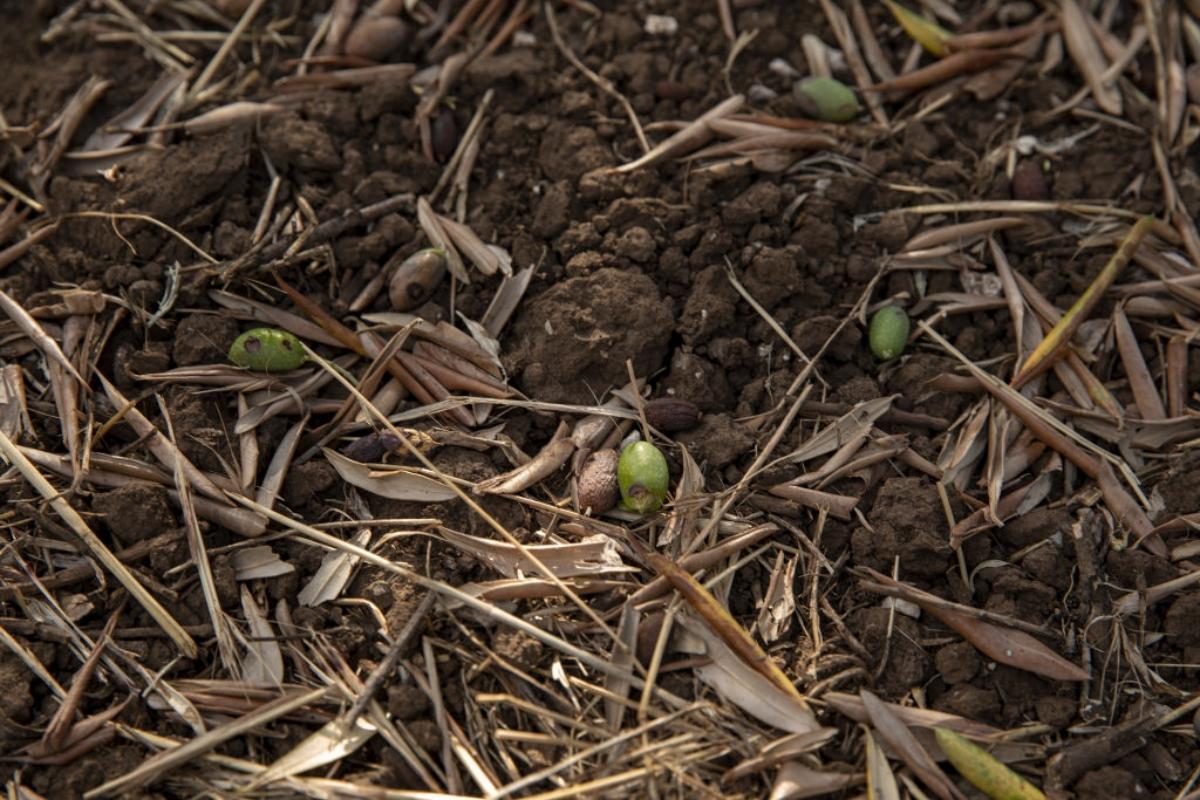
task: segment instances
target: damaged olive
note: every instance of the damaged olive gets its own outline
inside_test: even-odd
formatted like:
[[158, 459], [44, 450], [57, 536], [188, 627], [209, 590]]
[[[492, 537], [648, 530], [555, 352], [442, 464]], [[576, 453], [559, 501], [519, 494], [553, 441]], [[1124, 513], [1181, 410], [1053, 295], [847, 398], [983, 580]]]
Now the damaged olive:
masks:
[[910, 329], [910, 322], [907, 314], [901, 307], [892, 305], [880, 309], [872, 318], [869, 328], [869, 345], [874, 355], [881, 360], [890, 360], [900, 355], [906, 347]]
[[408, 25], [396, 16], [381, 14], [368, 10], [353, 26], [346, 38], [344, 48], [346, 54], [375, 61], [381, 61], [405, 47], [409, 42], [411, 31]]
[[604, 449], [592, 453], [586, 460], [580, 470], [577, 482], [577, 493], [578, 509], [583, 513], [601, 514], [615, 507], [622, 496], [617, 476], [619, 460], [619, 454], [613, 449]]
[[620, 455], [617, 472], [623, 508], [640, 513], [650, 513], [660, 508], [668, 495], [669, 471], [665, 456], [658, 448], [649, 442], [639, 441], [628, 445]]
[[392, 275], [389, 284], [389, 297], [393, 308], [398, 311], [408, 311], [418, 306], [431, 296], [439, 284], [447, 269], [447, 260], [445, 251], [439, 248], [427, 248], [414, 253], [402, 262]]
[[297, 369], [306, 361], [307, 356], [300, 340], [290, 332], [274, 328], [254, 328], [241, 334], [231, 346], [228, 355], [230, 360], [236, 365], [260, 372], [281, 372]]
[[843, 123], [852, 121], [862, 110], [854, 93], [849, 87], [833, 78], [819, 77], [810, 77], [795, 84], [795, 93], [802, 110], [808, 115], [827, 122]]

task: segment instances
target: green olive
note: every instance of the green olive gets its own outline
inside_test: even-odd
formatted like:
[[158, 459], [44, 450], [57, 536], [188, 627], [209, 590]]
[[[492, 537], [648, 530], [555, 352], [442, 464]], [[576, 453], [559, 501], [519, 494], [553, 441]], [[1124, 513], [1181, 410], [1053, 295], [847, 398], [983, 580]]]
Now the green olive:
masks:
[[869, 345], [874, 355], [881, 360], [890, 360], [900, 355], [906, 347], [910, 329], [910, 322], [907, 313], [898, 306], [887, 306], [877, 311], [870, 322], [869, 331]]
[[660, 508], [666, 498], [669, 480], [669, 471], [665, 456], [656, 446], [644, 441], [638, 441], [627, 446], [620, 455], [617, 472], [623, 508], [640, 513], [650, 513]]
[[235, 364], [258, 372], [282, 372], [297, 369], [306, 361], [307, 357], [301, 341], [291, 333], [277, 328], [254, 328], [243, 333], [234, 341], [229, 351], [229, 358]]
[[849, 87], [833, 78], [812, 77], [803, 80], [796, 84], [795, 89], [797, 99], [806, 114], [827, 122], [843, 123], [851, 121], [859, 115], [861, 108], [854, 93]]

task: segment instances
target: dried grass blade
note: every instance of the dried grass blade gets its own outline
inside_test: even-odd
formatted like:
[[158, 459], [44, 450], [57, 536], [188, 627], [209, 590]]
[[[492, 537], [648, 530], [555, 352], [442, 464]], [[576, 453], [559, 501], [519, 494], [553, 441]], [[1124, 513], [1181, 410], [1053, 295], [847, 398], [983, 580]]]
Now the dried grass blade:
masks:
[[329, 690], [324, 687], [302, 692], [285, 694], [255, 710], [179, 745], [154, 755], [133, 770], [85, 793], [85, 800], [122, 794], [152, 784], [164, 774], [206, 753], [227, 741], [246, 734], [255, 729], [322, 699]]
[[241, 671], [243, 681], [253, 685], [280, 688], [284, 679], [284, 665], [282, 651], [278, 643], [274, 639], [274, 633], [268, 620], [258, 605], [248, 587], [244, 584], [240, 586], [242, 609], [248, 626], [249, 636], [245, 642], [248, 657]]
[[1175, 336], [1168, 341], [1166, 349], [1166, 376], [1168, 407], [1168, 411], [1171, 418], [1177, 418], [1183, 415], [1186, 407], [1188, 387], [1187, 380], [1188, 346], [1187, 338]]
[[863, 87], [863, 91], [873, 93], [900, 91], [914, 91], [941, 84], [962, 74], [978, 72], [1006, 60], [1024, 58], [1023, 54], [1016, 50], [1006, 49], [1004, 50], [975, 50], [955, 52], [928, 66], [917, 70], [899, 75], [893, 79]]
[[565, 578], [628, 571], [634, 569], [623, 565], [615, 540], [606, 536], [598, 535], [567, 544], [524, 545], [522, 549], [507, 543], [480, 538], [441, 527], [438, 535], [460, 550], [472, 555], [510, 579], [543, 572], [537, 562], [543, 564], [554, 576]]
[[1166, 418], [1166, 413], [1156, 386], [1143, 357], [1134, 332], [1124, 312], [1118, 306], [1113, 313], [1112, 322], [1119, 353], [1139, 411], [1143, 420], [1162, 420]]
[[[617, 638], [625, 647], [613, 647], [611, 659], [615, 666], [632, 671], [638, 636], [640, 613], [632, 603], [626, 602], [622, 608], [621, 616], [617, 628]], [[626, 706], [618, 700], [626, 698], [630, 689], [629, 682], [621, 678], [605, 677], [605, 686], [613, 696], [605, 699], [605, 720], [609, 729], [620, 734], [622, 727], [621, 723], [625, 715]]]
[[167, 71], [140, 97], [134, 103], [102, 125], [86, 139], [80, 150], [85, 152], [104, 151], [123, 145], [133, 137], [133, 130], [143, 126], [174, 91], [188, 80], [191, 72], [173, 72]]
[[117, 409], [124, 411], [123, 420], [129, 423], [140, 437], [147, 437], [146, 446], [164, 466], [174, 469], [178, 462], [188, 483], [201, 493], [219, 503], [227, 504], [225, 494], [151, 423], [121, 392], [102, 375], [97, 373], [108, 398]]
[[[17, 439], [32, 430], [32, 422], [29, 415], [25, 389], [24, 375], [19, 364], [7, 364], [0, 367], [0, 430], [13, 439]], [[1186, 344], [1184, 351], [1186, 357]]]
[[1103, 111], [1119, 118], [1122, 114], [1122, 97], [1112, 81], [1105, 81], [1103, 75], [1109, 66], [1091, 29], [1088, 17], [1074, 0], [1059, 0], [1059, 12], [1063, 36], [1069, 53], [1087, 82], [1097, 103]]
[[170, 614], [144, 587], [141, 583], [90, 528], [81, 516], [41, 474], [25, 455], [4, 433], [0, 431], [0, 449], [5, 459], [17, 469], [41, 496], [47, 500], [53, 508], [103, 565], [108, 569], [166, 633], [187, 657], [196, 658], [199, 652], [196, 643]]
[[272, 103], [245, 101], [235, 101], [179, 123], [171, 123], [166, 129], [180, 128], [193, 135], [204, 135], [218, 132], [238, 123], [257, 120], [261, 117], [281, 113], [287, 109], [283, 106]]
[[921, 779], [930, 790], [943, 800], [950, 800], [962, 797], [926, 750], [920, 744], [904, 722], [893, 714], [888, 706], [867, 689], [861, 689], [859, 694], [872, 725], [884, 740]]
[[[174, 462], [173, 476], [181, 507], [189, 553], [192, 562], [196, 567], [202, 594], [210, 619], [218, 646], [218, 652], [223, 666], [231, 676], [240, 676], [241, 666], [237, 658], [234, 642], [221, 606], [206, 546], [198, 521], [189, 485], [183, 470], [183, 462], [181, 457]], [[160, 396], [156, 396], [173, 446], [175, 442], [173, 425], [165, 403]]]
[[567, 463], [575, 449], [575, 445], [571, 438], [561, 438], [550, 442], [529, 462], [511, 471], [477, 483], [473, 490], [479, 494], [513, 494], [521, 492], [547, 478]]
[[40, 324], [18, 303], [5, 292], [0, 291], [0, 308], [17, 326], [19, 330], [31, 339], [47, 358], [54, 361], [76, 380], [85, 392], [89, 392], [86, 382], [60, 348], [57, 342], [47, 334]]
[[488, 245], [468, 226], [446, 217], [439, 215], [438, 222], [455, 245], [485, 275], [490, 276], [499, 271], [507, 276], [512, 274], [512, 264], [511, 259], [506, 252]]
[[646, 561], [679, 592], [691, 607], [695, 609], [720, 638], [740, 659], [786, 694], [804, 704], [803, 697], [793, 684], [776, 664], [759, 646], [750, 635], [730, 614], [704, 586], [674, 561], [656, 553], [645, 553]]
[[815, 510], [824, 510], [837, 519], [845, 521], [850, 520], [859, 498], [839, 495], [813, 489], [785, 484], [781, 484], [770, 487], [769, 492], [775, 495]]
[[727, 117], [737, 112], [745, 102], [744, 95], [738, 94], [727, 98], [637, 159], [612, 169], [620, 174], [637, 170], [704, 145], [710, 140], [713, 134], [707, 123], [711, 120]]
[[1029, 224], [1030, 220], [1019, 217], [996, 217], [987, 219], [944, 226], [921, 232], [911, 238], [902, 248], [901, 253], [907, 253], [951, 244], [957, 248], [968, 247], [976, 241], [1001, 231]]
[[852, 440], [865, 436], [880, 418], [889, 411], [897, 395], [892, 395], [873, 399], [857, 404], [835, 421], [807, 440], [796, 450], [783, 457], [787, 462], [806, 461], [833, 452]]
[[69, 735], [75, 727], [74, 718], [89, 683], [109, 641], [113, 630], [119, 617], [119, 613], [112, 613], [103, 633], [97, 640], [86, 660], [77, 672], [66, 695], [61, 701], [59, 706], [43, 734], [41, 744], [48, 753], [57, 753], [62, 751], [67, 744]]

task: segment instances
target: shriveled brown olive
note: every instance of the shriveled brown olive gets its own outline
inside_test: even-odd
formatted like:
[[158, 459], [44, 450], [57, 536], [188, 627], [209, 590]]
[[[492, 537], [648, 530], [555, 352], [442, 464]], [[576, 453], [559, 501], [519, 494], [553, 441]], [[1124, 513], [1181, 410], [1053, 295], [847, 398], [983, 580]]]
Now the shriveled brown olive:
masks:
[[1015, 167], [1011, 184], [1013, 199], [1027, 201], [1041, 201], [1049, 198], [1050, 192], [1045, 173], [1041, 164], [1037, 158], [1022, 159]]
[[605, 449], [591, 454], [585, 462], [579, 474], [577, 482], [577, 498], [579, 511], [586, 513], [589, 508], [592, 514], [601, 514], [615, 507], [621, 496], [617, 475], [619, 456], [615, 450]]
[[411, 34], [409, 26], [399, 18], [367, 11], [355, 24], [346, 37], [344, 48], [346, 54], [376, 61], [381, 61], [399, 51], [407, 45]]
[[439, 248], [427, 248], [412, 254], [397, 267], [389, 282], [389, 297], [393, 308], [398, 311], [408, 311], [418, 306], [430, 297], [437, 287], [446, 271], [447, 261], [445, 252]]

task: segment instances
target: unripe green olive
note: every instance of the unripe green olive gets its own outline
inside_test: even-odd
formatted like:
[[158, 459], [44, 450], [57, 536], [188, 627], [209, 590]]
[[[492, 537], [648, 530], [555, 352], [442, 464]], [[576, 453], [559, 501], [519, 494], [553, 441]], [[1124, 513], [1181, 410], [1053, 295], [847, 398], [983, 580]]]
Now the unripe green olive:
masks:
[[290, 332], [274, 328], [254, 328], [241, 334], [230, 347], [229, 358], [235, 364], [255, 371], [266, 372], [282, 372], [297, 369], [306, 361], [307, 356], [300, 340]]
[[883, 307], [873, 316], [869, 328], [869, 345], [874, 355], [881, 360], [890, 360], [900, 355], [906, 347], [910, 329], [910, 322], [907, 314], [901, 307], [892, 305]]
[[622, 451], [618, 464], [617, 473], [623, 508], [643, 514], [657, 510], [664, 502], [668, 491], [669, 471], [665, 457], [659, 449], [649, 442], [639, 441], [631, 444]]
[[810, 77], [799, 82], [794, 86], [797, 99], [806, 114], [827, 122], [843, 123], [851, 121], [859, 115], [861, 108], [853, 91], [849, 87], [833, 78], [819, 77]]

